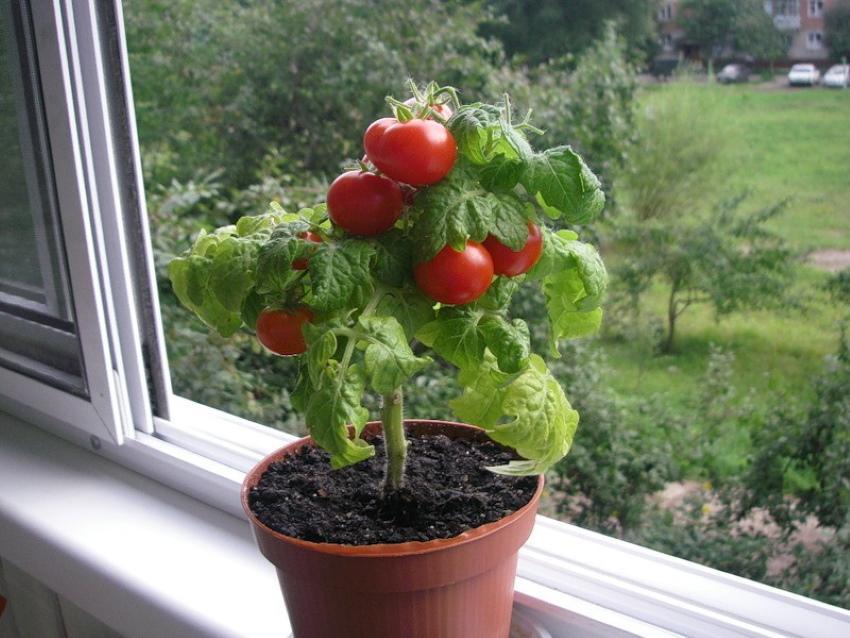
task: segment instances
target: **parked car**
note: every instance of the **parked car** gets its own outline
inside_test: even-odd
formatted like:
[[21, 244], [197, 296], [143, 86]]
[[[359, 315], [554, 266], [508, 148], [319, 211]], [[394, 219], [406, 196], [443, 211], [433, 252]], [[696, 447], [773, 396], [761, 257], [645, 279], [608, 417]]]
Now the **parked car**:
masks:
[[833, 65], [824, 75], [822, 82], [824, 86], [828, 87], [843, 88], [850, 86], [850, 65], [845, 64]]
[[789, 84], [792, 86], [815, 86], [820, 81], [820, 72], [814, 64], [795, 64], [789, 72], [788, 77]]
[[735, 64], [726, 64], [717, 76], [718, 82], [725, 84], [732, 83], [747, 82], [749, 79], [751, 71], [746, 65], [734, 63]]

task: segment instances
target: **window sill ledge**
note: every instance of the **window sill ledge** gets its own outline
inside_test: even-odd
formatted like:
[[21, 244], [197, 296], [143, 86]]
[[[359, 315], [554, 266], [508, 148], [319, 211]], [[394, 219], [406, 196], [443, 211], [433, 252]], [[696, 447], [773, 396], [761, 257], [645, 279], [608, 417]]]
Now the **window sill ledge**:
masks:
[[[121, 634], [201, 637], [288, 635], [290, 628], [274, 570], [257, 551], [245, 520], [168, 487], [90, 451], [0, 412], [0, 484], [7, 489], [0, 490], [0, 555]], [[539, 516], [532, 538], [521, 552], [516, 587], [516, 602], [557, 636], [567, 634], [581, 638], [620, 636], [823, 636], [850, 635], [850, 612]], [[233, 501], [241, 474], [235, 470], [216, 483], [207, 474], [204, 482], [219, 495], [211, 502]]]
[[0, 413], [0, 508], [0, 555], [123, 635], [155, 635], [179, 637], [288, 635], [290, 628], [274, 570], [257, 551], [246, 522], [33, 427]]

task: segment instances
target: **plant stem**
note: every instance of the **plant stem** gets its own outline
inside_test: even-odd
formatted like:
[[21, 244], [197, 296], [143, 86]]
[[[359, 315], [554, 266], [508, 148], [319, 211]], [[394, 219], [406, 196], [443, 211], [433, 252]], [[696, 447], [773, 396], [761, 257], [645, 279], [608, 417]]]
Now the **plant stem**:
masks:
[[392, 392], [383, 396], [382, 417], [382, 422], [385, 441], [387, 461], [385, 479], [383, 488], [385, 496], [397, 490], [402, 486], [404, 479], [404, 473], [407, 450], [407, 442], [405, 436], [403, 422], [403, 397], [402, 390], [399, 386]]

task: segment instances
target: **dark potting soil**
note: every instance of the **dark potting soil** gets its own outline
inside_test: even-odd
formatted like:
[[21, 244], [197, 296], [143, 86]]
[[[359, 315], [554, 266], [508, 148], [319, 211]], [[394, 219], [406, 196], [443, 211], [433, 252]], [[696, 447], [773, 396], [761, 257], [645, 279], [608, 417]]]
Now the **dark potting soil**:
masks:
[[499, 519], [517, 510], [529, 502], [536, 488], [538, 478], [501, 476], [488, 471], [485, 466], [500, 465], [518, 457], [493, 442], [474, 442], [464, 439], [450, 439], [442, 435], [408, 435], [408, 451], [405, 486], [388, 498], [382, 498], [381, 484], [384, 472], [384, 451], [382, 437], [376, 436], [370, 442], [376, 446], [376, 455], [366, 461], [338, 470], [331, 470], [327, 452], [305, 445], [294, 454], [270, 466], [250, 493], [249, 506], [263, 524], [278, 532], [307, 541], [359, 545], [430, 540], [455, 536], [467, 530]]

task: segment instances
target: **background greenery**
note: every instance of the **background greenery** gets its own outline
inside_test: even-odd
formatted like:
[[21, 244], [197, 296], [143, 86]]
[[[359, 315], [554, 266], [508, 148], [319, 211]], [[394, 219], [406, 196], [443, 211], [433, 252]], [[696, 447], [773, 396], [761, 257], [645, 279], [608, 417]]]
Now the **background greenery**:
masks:
[[[287, 392], [294, 386], [293, 362], [266, 354], [247, 333], [226, 342], [216, 338], [179, 306], [164, 277], [164, 264], [188, 246], [200, 226], [216, 226], [264, 209], [273, 198], [289, 209], [319, 201], [344, 160], [358, 157], [365, 124], [385, 114], [384, 95], [401, 93], [406, 77], [456, 85], [469, 100], [510, 94], [521, 113], [531, 107], [550, 140], [571, 142], [602, 177], [610, 201], [603, 223], [577, 231], [601, 244], [613, 278], [603, 335], [563, 346], [564, 356], [551, 366], [583, 418], [573, 451], [551, 476], [546, 508], [553, 516], [850, 608], [850, 466], [850, 359], [840, 326], [850, 314], [850, 273], [834, 276], [808, 264], [812, 250], [850, 250], [849, 92], [783, 89], [771, 84], [723, 87], [694, 76], [663, 84], [637, 81], [654, 41], [653, 2], [426, 1], [403, 6], [365, 0], [219, 3], [212, 0], [126, 0], [124, 6], [150, 216], [174, 387], [178, 393], [280, 428], [300, 429]], [[409, 415], [449, 418], [447, 403], [457, 392], [450, 369], [436, 365], [417, 377], [407, 394]], [[697, 292], [677, 321], [675, 339], [664, 340], [673, 282], [682, 275]], [[525, 317], [541, 316], [540, 300], [530, 292], [514, 300]], [[546, 338], [531, 321], [535, 340]]]

